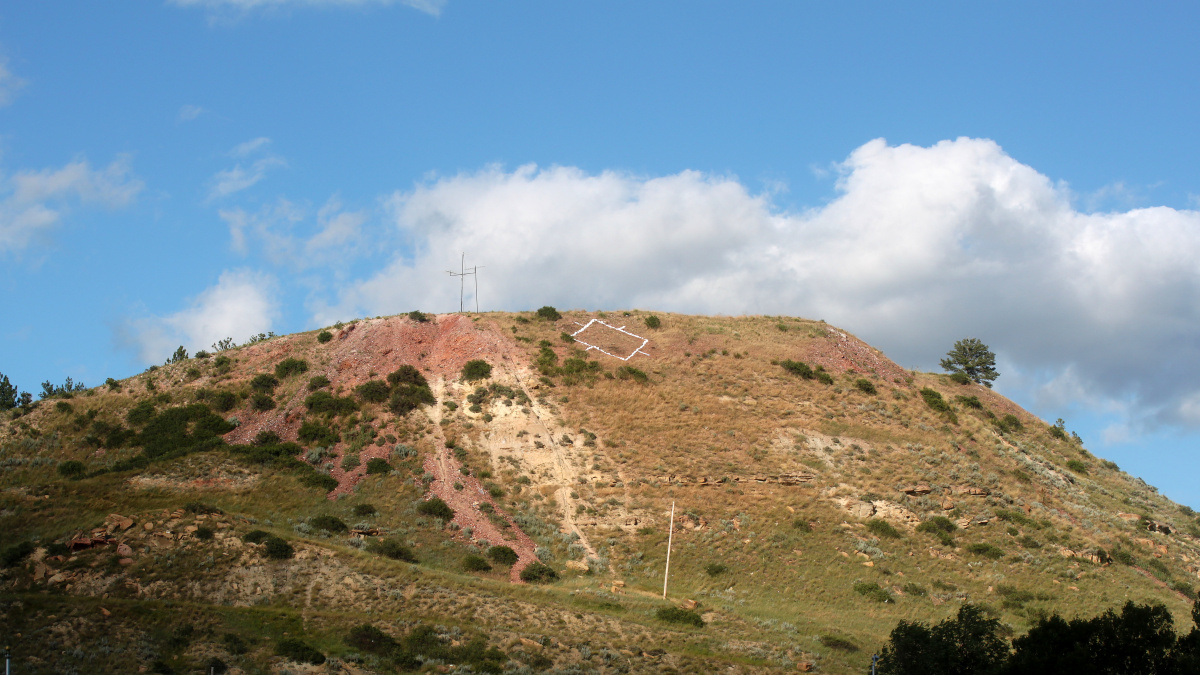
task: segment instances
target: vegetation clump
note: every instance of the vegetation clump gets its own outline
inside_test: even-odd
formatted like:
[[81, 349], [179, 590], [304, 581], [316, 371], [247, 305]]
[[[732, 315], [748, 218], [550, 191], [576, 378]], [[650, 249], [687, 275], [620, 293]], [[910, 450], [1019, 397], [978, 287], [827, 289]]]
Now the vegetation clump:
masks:
[[463, 558], [462, 566], [465, 571], [472, 572], [483, 572], [492, 570], [491, 565], [481, 556], [474, 554], [469, 554]]
[[855, 381], [855, 387], [862, 392], [869, 395], [877, 395], [877, 389], [874, 383], [867, 379], [863, 378], [860, 378]]
[[313, 516], [308, 522], [311, 527], [331, 533], [343, 533], [348, 531], [349, 529], [346, 523], [334, 516], [328, 515]]
[[498, 565], [510, 566], [516, 563], [519, 558], [518, 554], [510, 547], [505, 545], [490, 546], [486, 552], [487, 558]]
[[656, 610], [656, 618], [662, 621], [679, 624], [690, 625], [700, 628], [703, 628], [705, 624], [702, 618], [697, 612], [676, 607], [665, 607]]
[[326, 656], [299, 638], [283, 638], [276, 643], [276, 654], [294, 662], [318, 665], [325, 663]]
[[858, 582], [853, 585], [853, 590], [857, 593], [871, 600], [882, 603], [890, 603], [894, 602], [892, 595], [886, 590], [880, 587], [878, 583], [870, 582]]
[[329, 343], [333, 338], [333, 334], [327, 330], [323, 330], [317, 334], [317, 341], [322, 344]]
[[422, 502], [417, 508], [417, 513], [447, 521], [453, 519], [455, 512], [440, 498], [435, 496]]
[[543, 563], [535, 561], [526, 566], [520, 573], [520, 579], [528, 583], [544, 583], [552, 581], [558, 578], [558, 576], [554, 569]]
[[386, 474], [391, 472], [392, 468], [390, 464], [385, 459], [379, 458], [373, 458], [368, 461], [365, 474], [372, 475]]
[[277, 364], [274, 370], [275, 376], [280, 379], [284, 379], [291, 376], [306, 373], [309, 368], [307, 361], [295, 358], [287, 358]]
[[902, 537], [901, 533], [892, 525], [886, 521], [881, 519], [871, 519], [866, 522], [866, 527], [868, 531], [881, 538], [898, 539]]
[[492, 367], [486, 360], [477, 359], [466, 362], [463, 367], [461, 372], [461, 376], [464, 381], [476, 381], [486, 379], [491, 377]]
[[538, 309], [536, 313], [538, 318], [541, 319], [551, 321], [557, 321], [562, 318], [560, 313], [553, 307], [547, 305]]
[[941, 367], [949, 372], [963, 375], [971, 381], [991, 388], [993, 382], [999, 375], [995, 369], [995, 354], [981, 341], [975, 338], [965, 338], [955, 342], [953, 347], [947, 354], [947, 358], [941, 360]]
[[381, 555], [394, 560], [399, 560], [404, 562], [417, 563], [417, 558], [413, 551], [406, 545], [395, 539], [388, 538], [374, 541], [368, 545], [368, 551]]

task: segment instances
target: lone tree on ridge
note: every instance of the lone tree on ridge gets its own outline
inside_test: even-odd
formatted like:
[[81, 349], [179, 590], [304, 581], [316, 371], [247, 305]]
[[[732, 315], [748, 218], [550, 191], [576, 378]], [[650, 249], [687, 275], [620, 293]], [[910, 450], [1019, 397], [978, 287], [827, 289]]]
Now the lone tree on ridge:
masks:
[[992, 382], [1000, 375], [995, 369], [995, 355], [981, 340], [974, 338], [964, 338], [956, 342], [953, 349], [947, 353], [947, 358], [941, 360], [940, 365], [947, 371], [953, 373], [962, 373], [975, 383], [991, 388]]

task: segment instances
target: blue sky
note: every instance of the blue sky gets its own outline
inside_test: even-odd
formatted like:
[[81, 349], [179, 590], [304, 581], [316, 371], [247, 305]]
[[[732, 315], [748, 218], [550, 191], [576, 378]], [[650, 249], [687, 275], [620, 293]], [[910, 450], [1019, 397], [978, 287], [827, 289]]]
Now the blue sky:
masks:
[[904, 366], [933, 370], [954, 339], [983, 338], [1001, 357], [1000, 390], [1048, 420], [1063, 416], [1095, 452], [1199, 509], [1200, 333], [1200, 176], [1194, 8], [1181, 3], [1149, 7], [1110, 3], [922, 3], [917, 8], [888, 3], [485, 3], [450, 0], [178, 0], [173, 2], [73, 3], [48, 1], [0, 6], [0, 371], [26, 390], [70, 376], [89, 384], [138, 372], [184, 343], [194, 352], [221, 337], [302, 330], [356, 316], [457, 307], [456, 288], [444, 274], [462, 250], [484, 268], [480, 299], [485, 309], [644, 307], [687, 312], [792, 314], [830, 320], [880, 347]]

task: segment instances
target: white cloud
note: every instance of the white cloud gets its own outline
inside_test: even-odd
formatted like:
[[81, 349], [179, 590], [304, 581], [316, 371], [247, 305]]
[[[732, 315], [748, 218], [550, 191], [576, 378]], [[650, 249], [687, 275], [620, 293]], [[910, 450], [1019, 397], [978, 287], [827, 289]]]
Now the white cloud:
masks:
[[181, 107], [178, 114], [178, 121], [183, 122], [193, 121], [199, 117], [207, 111], [203, 107], [189, 104]]
[[130, 204], [145, 185], [132, 176], [129, 157], [121, 156], [105, 168], [93, 170], [86, 160], [77, 160], [57, 169], [19, 172], [3, 181], [2, 188], [6, 195], [0, 202], [0, 251], [22, 249], [35, 235], [56, 225], [68, 210], [72, 202], [116, 208]]
[[316, 231], [309, 233], [304, 226], [309, 217], [305, 209], [283, 199], [252, 214], [240, 208], [220, 210], [218, 215], [229, 227], [232, 250], [244, 255], [250, 253], [252, 242], [272, 264], [299, 269], [333, 263], [343, 263], [361, 253], [364, 245], [363, 226], [368, 219], [366, 212], [345, 210], [340, 200], [334, 196], [316, 212]]
[[170, 356], [181, 344], [190, 350], [209, 349], [212, 344], [229, 336], [240, 342], [255, 334], [270, 331], [279, 316], [275, 279], [269, 275], [246, 270], [222, 272], [217, 284], [207, 289], [191, 300], [187, 308], [167, 316], [131, 320], [123, 329], [124, 339], [135, 346], [141, 359], [147, 363], [158, 363]]
[[170, 0], [171, 4], [187, 7], [201, 7], [211, 12], [243, 14], [253, 11], [274, 10], [295, 7], [329, 7], [333, 8], [402, 5], [437, 17], [448, 0]]
[[10, 105], [15, 98], [20, 89], [24, 87], [25, 81], [12, 73], [8, 66], [6, 59], [0, 58], [0, 107]]
[[433, 180], [389, 199], [396, 226], [414, 242], [411, 251], [371, 277], [345, 288], [334, 305], [316, 308], [316, 324], [353, 315], [386, 313], [419, 307], [434, 310], [457, 306], [457, 288], [444, 274], [466, 250], [469, 262], [488, 265], [479, 278], [484, 308], [532, 308], [547, 303], [565, 307], [616, 308], [634, 306], [704, 313], [785, 313], [825, 319], [851, 329], [902, 363], [932, 366], [957, 338], [974, 335], [1027, 372], [1064, 376], [1044, 393], [1087, 390], [1103, 405], [1130, 400], [1135, 415], [1158, 422], [1188, 423], [1191, 417], [1183, 402], [1200, 374], [1200, 294], [1200, 212], [1159, 207], [1090, 214], [1075, 208], [1070, 190], [1009, 156], [993, 141], [963, 138], [926, 147], [870, 141], [839, 164], [838, 196], [824, 207], [787, 213], [773, 206], [769, 195], [751, 194], [737, 179], [690, 172], [650, 178], [614, 172], [593, 175], [574, 168], [525, 166], [509, 173], [497, 168]]
[[[277, 156], [268, 154], [245, 166], [240, 163], [231, 168], [223, 170], [214, 175], [209, 193], [209, 200], [219, 199], [247, 189], [264, 179], [268, 171], [277, 167], [287, 167], [286, 161]], [[230, 156], [238, 158], [246, 158], [257, 153], [270, 143], [270, 138], [260, 137], [240, 144], [230, 151]]]

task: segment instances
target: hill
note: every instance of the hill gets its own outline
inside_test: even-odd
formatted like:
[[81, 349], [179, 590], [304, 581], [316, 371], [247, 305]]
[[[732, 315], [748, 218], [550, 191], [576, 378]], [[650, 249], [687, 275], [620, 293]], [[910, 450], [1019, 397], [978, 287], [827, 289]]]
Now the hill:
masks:
[[[460, 672], [786, 672], [806, 663], [824, 673], [862, 672], [898, 620], [940, 621], [969, 600], [1019, 635], [1045, 615], [1089, 616], [1129, 600], [1162, 603], [1187, 627], [1200, 564], [1197, 515], [1089, 452], [1063, 428], [1046, 424], [989, 389], [936, 374], [907, 371], [852, 335], [822, 322], [785, 317], [724, 317], [543, 311], [538, 313], [376, 317], [193, 356], [91, 389], [60, 388], [44, 400], [11, 410], [0, 425], [1, 624], [25, 672], [93, 672], [98, 657], [120, 672], [207, 672], [207, 665], [245, 672], [404, 672], [423, 669]], [[675, 509], [668, 598], [661, 599], [671, 507]]]

